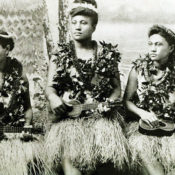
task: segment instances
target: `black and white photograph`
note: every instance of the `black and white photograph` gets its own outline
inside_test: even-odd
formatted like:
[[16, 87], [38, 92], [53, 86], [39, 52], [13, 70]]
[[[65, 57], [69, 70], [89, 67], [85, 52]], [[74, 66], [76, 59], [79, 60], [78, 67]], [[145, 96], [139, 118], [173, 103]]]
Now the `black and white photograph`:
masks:
[[48, 0], [0, 0], [0, 175], [175, 175], [175, 17], [175, 0], [169, 0]]

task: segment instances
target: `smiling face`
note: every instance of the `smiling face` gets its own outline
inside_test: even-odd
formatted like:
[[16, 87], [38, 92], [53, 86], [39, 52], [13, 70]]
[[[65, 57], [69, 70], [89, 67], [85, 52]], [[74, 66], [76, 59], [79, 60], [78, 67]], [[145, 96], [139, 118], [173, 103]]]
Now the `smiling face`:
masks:
[[87, 16], [79, 15], [77, 15], [71, 18], [70, 27], [72, 38], [77, 41], [81, 41], [86, 40], [91, 38], [93, 33], [95, 29], [95, 26], [93, 25], [92, 18]]
[[169, 56], [173, 50], [173, 47], [169, 45], [165, 38], [158, 34], [154, 34], [149, 37], [148, 45], [149, 53], [151, 60], [159, 62], [166, 63], [168, 60]]

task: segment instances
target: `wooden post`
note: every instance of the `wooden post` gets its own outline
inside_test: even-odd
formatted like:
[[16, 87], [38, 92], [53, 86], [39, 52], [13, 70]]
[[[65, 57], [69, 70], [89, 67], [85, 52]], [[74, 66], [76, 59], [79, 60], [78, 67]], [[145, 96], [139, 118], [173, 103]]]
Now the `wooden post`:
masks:
[[[44, 36], [46, 43], [47, 54], [49, 58], [50, 59], [52, 52], [54, 48], [53, 38], [52, 37], [49, 24], [49, 18], [47, 13], [46, 12], [43, 24], [44, 34]], [[47, 6], [45, 2], [46, 1], [43, 1], [45, 5], [45, 8], [47, 8]]]
[[68, 0], [58, 0], [59, 5], [58, 6], [58, 22], [59, 38], [59, 42], [62, 43], [67, 41], [68, 39], [68, 16], [66, 12], [67, 12], [68, 2]]

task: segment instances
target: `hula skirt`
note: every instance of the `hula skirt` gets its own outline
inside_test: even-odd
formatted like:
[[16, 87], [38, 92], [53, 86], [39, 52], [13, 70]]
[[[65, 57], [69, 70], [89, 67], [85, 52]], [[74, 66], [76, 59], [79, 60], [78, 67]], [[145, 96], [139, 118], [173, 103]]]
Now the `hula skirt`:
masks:
[[74, 166], [82, 171], [90, 171], [94, 169], [98, 163], [105, 163], [109, 162], [113, 163], [115, 168], [121, 169], [128, 165], [129, 167], [129, 150], [128, 143], [123, 133], [123, 117], [119, 113], [115, 112], [112, 116], [108, 117], [102, 117], [101, 115], [95, 114], [87, 118], [67, 119], [53, 125], [50, 130], [46, 138], [45, 151], [47, 155], [45, 159], [47, 165], [51, 169], [56, 161], [59, 165], [63, 157], [69, 158], [72, 162]]
[[144, 135], [139, 132], [138, 129], [138, 122], [133, 122], [129, 124], [128, 125], [127, 130], [127, 134], [130, 146], [132, 151], [132, 155], [135, 162], [140, 162], [140, 158], [141, 159], [148, 162], [148, 163], [152, 163], [152, 161], [156, 160], [160, 162], [163, 166], [165, 171], [165, 174], [169, 173], [171, 170], [175, 169], [175, 134], [174, 134], [171, 136], [164, 136], [160, 137]]
[[43, 146], [42, 147], [43, 144], [41, 142], [37, 141], [24, 142], [19, 139], [10, 139], [8, 140], [1, 140], [0, 143], [0, 174], [5, 175], [38, 175], [41, 173], [40, 166], [41, 160], [39, 156], [40, 156], [40, 152]]

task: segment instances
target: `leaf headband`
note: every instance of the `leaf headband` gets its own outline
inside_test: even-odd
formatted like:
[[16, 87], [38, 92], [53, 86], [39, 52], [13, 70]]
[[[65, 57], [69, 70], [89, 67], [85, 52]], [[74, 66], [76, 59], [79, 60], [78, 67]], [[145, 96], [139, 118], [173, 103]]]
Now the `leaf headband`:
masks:
[[69, 14], [71, 11], [72, 10], [78, 8], [82, 8], [89, 9], [97, 13], [98, 13], [98, 12], [97, 8], [93, 5], [86, 2], [84, 3], [72, 3], [72, 4], [68, 9]]

